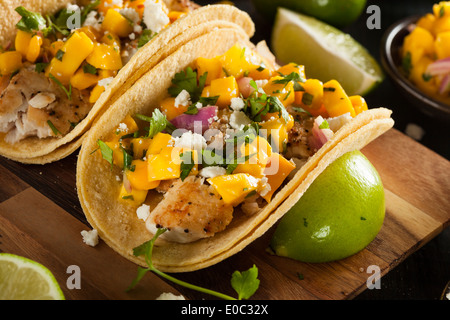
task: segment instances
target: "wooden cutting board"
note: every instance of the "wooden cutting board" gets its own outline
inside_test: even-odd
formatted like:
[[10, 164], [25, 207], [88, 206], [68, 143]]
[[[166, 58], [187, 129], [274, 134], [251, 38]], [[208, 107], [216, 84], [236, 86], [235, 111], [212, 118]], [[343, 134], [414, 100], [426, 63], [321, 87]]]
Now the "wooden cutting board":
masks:
[[[351, 257], [333, 263], [309, 264], [271, 255], [266, 250], [274, 228], [241, 252], [217, 265], [199, 271], [174, 275], [180, 279], [235, 296], [230, 284], [231, 274], [236, 270], [245, 271], [254, 264], [259, 268], [260, 287], [252, 299], [351, 299], [367, 288], [368, 278], [374, 275], [369, 266], [375, 266], [384, 275], [415, 251], [438, 234], [450, 224], [450, 162], [396, 130], [392, 129], [366, 147], [362, 151], [379, 171], [386, 190], [386, 216], [382, 229], [376, 238], [366, 249]], [[137, 267], [117, 254], [102, 242], [94, 248], [83, 243], [80, 231], [90, 229], [80, 208], [75, 187], [76, 154], [57, 162], [43, 166], [23, 165], [0, 158], [0, 251], [14, 253], [28, 257], [44, 264], [54, 273], [64, 292], [67, 299], [154, 299], [163, 292], [181, 293], [188, 299], [210, 299], [211, 297], [167, 283], [153, 274], [147, 274], [135, 290], [125, 291], [136, 275]], [[78, 266], [81, 274], [81, 289], [69, 289], [66, 285], [72, 274], [68, 266]]]

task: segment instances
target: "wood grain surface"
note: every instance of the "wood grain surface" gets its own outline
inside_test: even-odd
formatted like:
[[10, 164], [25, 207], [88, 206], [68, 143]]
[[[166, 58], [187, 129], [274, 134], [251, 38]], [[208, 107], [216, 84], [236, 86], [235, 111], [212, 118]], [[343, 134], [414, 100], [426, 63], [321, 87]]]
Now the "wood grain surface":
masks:
[[[383, 276], [447, 227], [450, 223], [449, 204], [450, 182], [444, 172], [450, 172], [450, 162], [394, 129], [392, 129], [362, 150], [380, 173], [386, 192], [386, 217], [380, 233], [366, 249], [348, 258], [331, 263], [309, 264], [271, 255], [266, 250], [274, 228], [241, 252], [214, 266], [198, 271], [174, 275], [180, 279], [235, 296], [230, 284], [231, 274], [236, 270], [246, 270], [254, 264], [259, 268], [260, 287], [252, 299], [274, 299], [281, 300], [352, 299], [367, 288], [367, 280], [371, 274], [368, 266], [378, 266]], [[147, 274], [137, 288], [129, 292], [124, 292], [136, 275], [137, 266], [118, 255], [101, 241], [95, 248], [83, 243], [80, 231], [90, 229], [80, 208], [75, 188], [76, 154], [59, 162], [43, 166], [24, 165], [0, 158], [0, 250], [25, 256], [42, 263], [52, 270], [62, 287], [67, 299], [154, 299], [163, 292], [182, 293], [187, 299], [212, 299], [203, 294], [167, 283], [153, 274]], [[82, 289], [68, 289], [66, 283], [70, 275], [66, 269], [72, 265], [80, 266], [82, 278]]]

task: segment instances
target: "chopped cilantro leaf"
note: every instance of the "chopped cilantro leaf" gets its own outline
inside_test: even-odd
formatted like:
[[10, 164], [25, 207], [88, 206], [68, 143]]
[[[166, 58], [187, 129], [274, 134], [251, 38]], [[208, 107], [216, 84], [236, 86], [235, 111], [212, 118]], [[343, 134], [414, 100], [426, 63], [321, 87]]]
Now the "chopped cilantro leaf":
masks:
[[138, 41], [138, 48], [140, 48], [142, 47], [155, 37], [157, 34], [148, 29], [145, 29], [142, 33]]
[[176, 129], [175, 128], [167, 119], [165, 115], [161, 113], [160, 109], [155, 109], [152, 114], [152, 118], [144, 115], [138, 114], [134, 115], [139, 119], [150, 123], [148, 130], [147, 138], [153, 138], [156, 134], [165, 130], [165, 131], [172, 132]]
[[50, 73], [49, 76], [49, 78], [55, 82], [66, 94], [69, 100], [71, 100], [72, 91], [72, 87], [70, 83], [69, 86], [69, 90], [67, 90], [65, 86], [54, 76]]
[[104, 160], [111, 164], [111, 168], [113, 165], [113, 151], [106, 143], [101, 140], [97, 140], [97, 144], [99, 145], [102, 156]]
[[319, 129], [328, 129], [330, 128], [329, 126], [329, 122], [328, 124], [327, 120], [324, 119], [322, 123], [320, 124]]
[[29, 11], [22, 6], [18, 6], [15, 10], [22, 18], [21, 19], [16, 25], [17, 28], [23, 31], [30, 32], [30, 33], [34, 31], [40, 31], [44, 30], [47, 26], [46, 25], [46, 21], [42, 16], [40, 13]]
[[195, 164], [193, 157], [192, 151], [188, 151], [180, 154], [180, 159], [181, 157], [182, 161], [180, 165], [180, 172], [181, 170], [180, 177], [183, 182], [185, 178], [188, 177], [192, 169], [194, 168]]
[[206, 82], [207, 73], [205, 73], [199, 77], [197, 81], [197, 72], [188, 67], [185, 71], [182, 71], [176, 74], [172, 81], [173, 85], [168, 89], [169, 94], [174, 97], [178, 96], [181, 91], [186, 90], [189, 94], [191, 98], [192, 104], [198, 101], [200, 97]]
[[[152, 239], [133, 249], [133, 255], [137, 257], [143, 255], [148, 268], [144, 268], [139, 266], [136, 278], [135, 278], [127, 289], [129, 291], [134, 288], [145, 275], [146, 273], [150, 271], [164, 278], [181, 286], [217, 297], [218, 298], [229, 300], [237, 300], [234, 298], [216, 291], [194, 285], [180, 280], [157, 269], [153, 264], [152, 258], [154, 243], [160, 235], [167, 231], [167, 229], [158, 228]], [[246, 271], [242, 272], [236, 271], [232, 276], [231, 284], [238, 294], [240, 299], [249, 299], [256, 291], [259, 287], [260, 282], [257, 278], [258, 270], [254, 264], [253, 267]]]
[[51, 129], [54, 134], [54, 135], [58, 135], [62, 133], [54, 126], [54, 124], [49, 120], [48, 119], [47, 123]]
[[86, 73], [92, 74], [95, 75], [97, 74], [97, 69], [95, 67], [88, 63], [87, 63], [83, 65], [83, 72]]
[[232, 274], [231, 284], [233, 288], [238, 294], [238, 300], [245, 299], [249, 299], [256, 291], [259, 287], [260, 281], [258, 278], [258, 269], [254, 264], [251, 268], [246, 271], [242, 272], [236, 271]]
[[307, 92], [304, 92], [302, 98], [302, 103], [307, 106], [311, 105], [313, 101], [314, 97], [313, 95]]

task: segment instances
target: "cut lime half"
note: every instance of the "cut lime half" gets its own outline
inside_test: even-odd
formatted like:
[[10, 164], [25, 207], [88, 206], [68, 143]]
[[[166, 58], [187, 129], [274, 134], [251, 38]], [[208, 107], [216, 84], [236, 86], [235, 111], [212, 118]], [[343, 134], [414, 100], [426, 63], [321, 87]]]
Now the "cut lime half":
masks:
[[279, 8], [276, 17], [272, 34], [271, 45], [275, 55], [283, 63], [294, 62], [305, 66], [305, 71], [308, 78], [315, 78], [324, 82], [334, 79], [340, 82], [348, 95], [365, 95], [378, 85], [384, 78], [382, 70], [377, 62], [364, 47], [349, 35], [329, 25], [314, 18], [283, 8]]
[[0, 300], [64, 300], [64, 295], [59, 285], [51, 272], [44, 266], [32, 260], [19, 256], [7, 253], [0, 253]]

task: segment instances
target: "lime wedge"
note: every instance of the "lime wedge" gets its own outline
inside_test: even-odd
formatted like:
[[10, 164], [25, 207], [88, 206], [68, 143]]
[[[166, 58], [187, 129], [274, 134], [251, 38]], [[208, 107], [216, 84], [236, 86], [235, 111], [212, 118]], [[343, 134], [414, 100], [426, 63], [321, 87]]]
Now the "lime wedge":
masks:
[[29, 259], [16, 255], [5, 253], [0, 253], [0, 300], [64, 300], [64, 296], [62, 291], [56, 280], [50, 271], [42, 265]]
[[271, 47], [278, 60], [284, 63], [294, 62], [305, 66], [305, 71], [308, 78], [315, 78], [324, 82], [334, 79], [340, 82], [348, 95], [365, 95], [378, 85], [384, 78], [381, 68], [377, 62], [366, 49], [349, 35], [329, 25], [314, 18], [280, 7], [277, 12], [272, 34]]

